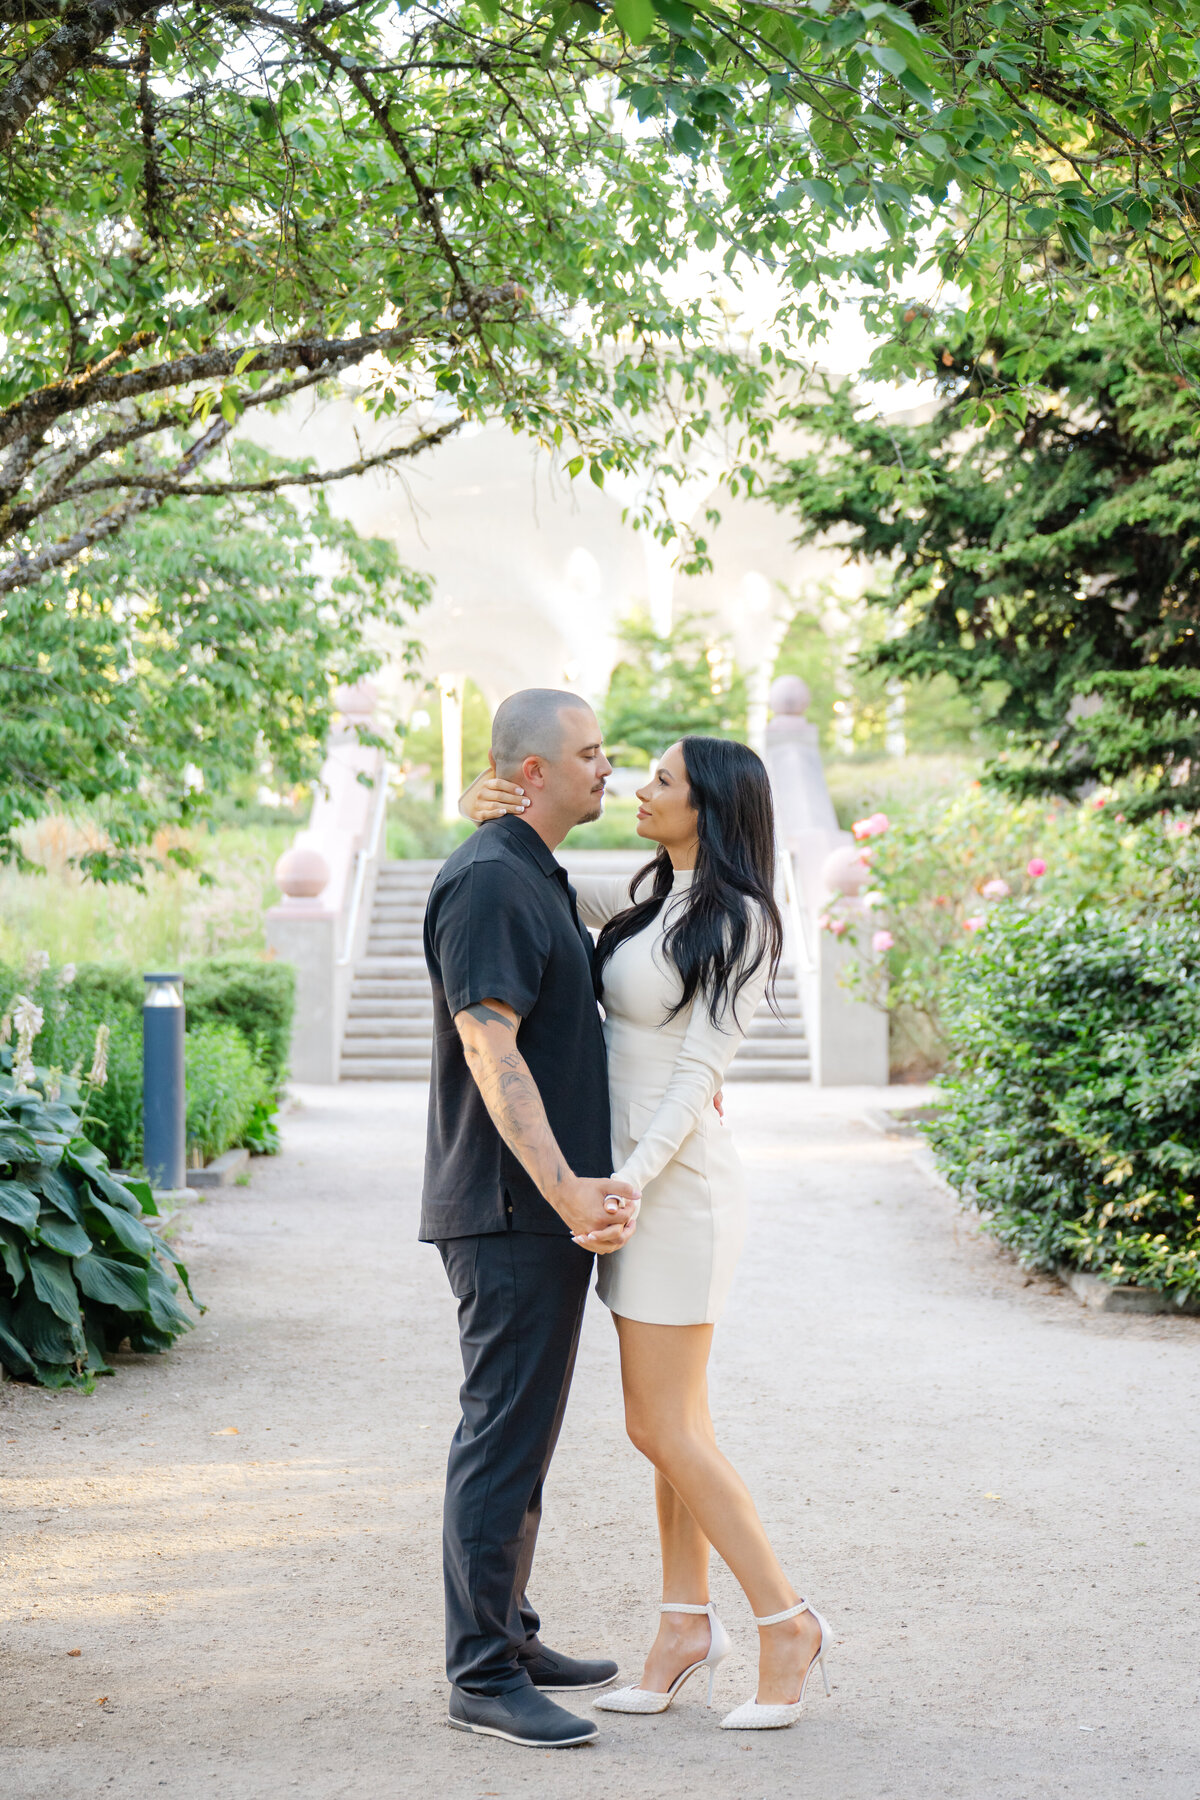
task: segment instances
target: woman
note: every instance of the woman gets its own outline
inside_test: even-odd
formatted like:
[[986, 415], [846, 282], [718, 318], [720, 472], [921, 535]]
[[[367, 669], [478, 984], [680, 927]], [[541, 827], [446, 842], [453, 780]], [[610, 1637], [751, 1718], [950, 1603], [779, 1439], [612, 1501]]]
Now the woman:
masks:
[[[746, 1486], [717, 1447], [707, 1402], [707, 1364], [713, 1335], [744, 1239], [746, 1204], [742, 1172], [727, 1131], [712, 1106], [722, 1078], [778, 966], [783, 932], [773, 893], [774, 831], [769, 781], [762, 760], [744, 745], [722, 739], [687, 737], [667, 751], [638, 797], [637, 833], [660, 847], [627, 888], [620, 878], [576, 877], [579, 913], [598, 933], [596, 974], [605, 1011], [616, 1176], [643, 1192], [636, 1232], [622, 1249], [599, 1260], [597, 1286], [618, 1330], [628, 1436], [655, 1467], [664, 1595], [660, 1625], [638, 1686], [607, 1693], [594, 1702], [599, 1708], [630, 1713], [663, 1712], [692, 1673], [707, 1669], [711, 1703], [713, 1675], [731, 1644], [708, 1598], [709, 1552], [713, 1545], [742, 1585], [760, 1628], [758, 1694], [721, 1721], [730, 1730], [789, 1726], [798, 1715], [813, 1662], [823, 1663], [829, 1628], [792, 1589], [769, 1543]], [[485, 775], [464, 794], [461, 811], [477, 822], [524, 809], [522, 789]]]

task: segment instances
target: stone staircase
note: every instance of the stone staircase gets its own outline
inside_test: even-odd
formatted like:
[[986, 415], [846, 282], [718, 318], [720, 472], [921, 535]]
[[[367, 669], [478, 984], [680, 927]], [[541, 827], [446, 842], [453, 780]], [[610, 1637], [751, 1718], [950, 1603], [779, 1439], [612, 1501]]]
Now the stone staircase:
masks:
[[[432, 1006], [422, 947], [422, 922], [428, 894], [440, 862], [415, 860], [382, 864], [378, 875], [365, 955], [355, 969], [342, 1047], [341, 1076], [342, 1080], [427, 1080], [431, 1061]], [[785, 967], [777, 983], [776, 1003], [782, 1022], [763, 1003], [726, 1077], [727, 1081], [767, 1080], [807, 1081], [810, 1077], [810, 1058], [795, 975]], [[632, 873], [644, 859], [637, 852], [564, 852], [565, 866], [580, 873]]]

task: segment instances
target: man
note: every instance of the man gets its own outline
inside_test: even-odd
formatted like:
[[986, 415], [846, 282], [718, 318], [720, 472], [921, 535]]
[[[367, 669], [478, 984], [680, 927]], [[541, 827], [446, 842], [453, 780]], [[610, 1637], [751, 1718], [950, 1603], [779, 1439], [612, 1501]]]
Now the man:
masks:
[[425, 949], [434, 995], [434, 1041], [421, 1238], [437, 1244], [457, 1300], [465, 1381], [447, 1472], [443, 1542], [450, 1725], [540, 1748], [566, 1747], [594, 1738], [597, 1728], [549, 1698], [549, 1694], [607, 1685], [617, 1672], [613, 1661], [579, 1661], [541, 1646], [538, 1617], [526, 1596], [547, 1473], [564, 1414], [594, 1257], [618, 1249], [634, 1229], [635, 1192], [612, 1177], [605, 1049], [593, 986], [591, 938], [579, 921], [572, 890], [552, 851], [573, 825], [600, 817], [609, 765], [592, 708], [571, 694], [535, 688], [512, 695], [496, 712], [490, 761], [499, 774], [522, 785], [530, 802], [524, 814], [485, 824], [450, 857], [433, 885], [426, 914]]

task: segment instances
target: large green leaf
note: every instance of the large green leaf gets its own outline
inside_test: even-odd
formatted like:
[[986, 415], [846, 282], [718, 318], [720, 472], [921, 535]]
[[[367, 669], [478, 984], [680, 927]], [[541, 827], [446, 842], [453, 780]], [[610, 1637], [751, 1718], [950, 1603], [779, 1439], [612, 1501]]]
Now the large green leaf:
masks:
[[27, 1376], [35, 1373], [34, 1362], [18, 1336], [14, 1319], [13, 1310], [7, 1301], [0, 1299], [0, 1362], [14, 1374]]
[[0, 1257], [15, 1289], [19, 1288], [25, 1276], [26, 1270], [24, 1251], [26, 1247], [26, 1239], [10, 1226], [0, 1223]]
[[159, 1329], [175, 1333], [191, 1328], [193, 1323], [177, 1302], [173, 1286], [159, 1264], [153, 1262], [147, 1270], [149, 1289], [149, 1302], [152, 1319]]
[[43, 1210], [39, 1217], [37, 1230], [40, 1241], [64, 1255], [74, 1257], [85, 1255], [92, 1249], [91, 1240], [82, 1226], [56, 1212]]
[[30, 1185], [62, 1212], [79, 1224], [83, 1223], [82, 1201], [78, 1189], [61, 1170], [42, 1167], [30, 1177]]
[[72, 1363], [86, 1356], [86, 1346], [81, 1327], [69, 1325], [35, 1295], [27, 1285], [22, 1291], [12, 1311], [12, 1327], [14, 1334], [37, 1361], [49, 1364], [63, 1364]]
[[0, 1218], [31, 1231], [36, 1227], [40, 1207], [38, 1197], [25, 1183], [8, 1180], [0, 1180]]
[[10, 1122], [0, 1126], [0, 1163], [23, 1163], [36, 1162], [38, 1158], [37, 1144], [31, 1134]]
[[39, 1299], [49, 1306], [60, 1319], [69, 1324], [77, 1323], [80, 1319], [79, 1300], [68, 1260], [52, 1251], [35, 1245], [29, 1252], [29, 1265], [34, 1289]]
[[91, 1299], [133, 1313], [141, 1313], [150, 1309], [151, 1303], [146, 1270], [92, 1253], [75, 1259], [74, 1270], [81, 1291]]
[[89, 1202], [92, 1211], [102, 1217], [124, 1248], [147, 1259], [152, 1255], [153, 1241], [149, 1229], [120, 1207], [108, 1205], [93, 1192]]

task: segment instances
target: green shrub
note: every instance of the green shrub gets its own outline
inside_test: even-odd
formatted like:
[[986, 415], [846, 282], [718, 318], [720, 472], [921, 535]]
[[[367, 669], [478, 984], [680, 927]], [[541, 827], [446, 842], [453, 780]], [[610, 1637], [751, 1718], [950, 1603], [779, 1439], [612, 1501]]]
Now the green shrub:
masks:
[[187, 1142], [189, 1153], [198, 1151], [205, 1162], [240, 1144], [258, 1108], [274, 1109], [274, 1093], [270, 1078], [236, 1027], [208, 1022], [188, 1031], [185, 1041]]
[[[256, 1155], [277, 1152], [280, 1138], [273, 1122], [289, 1038], [294, 994], [294, 971], [286, 964], [231, 958], [197, 966], [185, 984], [188, 1149], [206, 1160], [244, 1142]], [[142, 1164], [142, 976], [126, 969], [86, 964], [67, 982], [62, 969], [0, 971], [0, 1008], [17, 992], [28, 994], [44, 1017], [36, 1044], [41, 1064], [76, 1078], [90, 1069], [98, 1029], [108, 1026], [107, 1079], [88, 1090], [85, 1125], [92, 1140], [113, 1167], [131, 1169]]]
[[184, 965], [184, 994], [189, 1035], [202, 1024], [232, 1024], [278, 1086], [286, 1076], [295, 1001], [295, 972], [289, 964], [255, 958], [222, 957]]
[[181, 1282], [191, 1299], [186, 1270], [144, 1218], [157, 1216], [152, 1194], [144, 1183], [114, 1180], [102, 1151], [81, 1132], [83, 1094], [78, 1084], [37, 1068], [31, 1084], [14, 1081], [12, 1050], [0, 1050], [0, 1362], [13, 1375], [50, 1387], [90, 1389], [96, 1376], [113, 1372], [105, 1357], [127, 1343], [133, 1352], [160, 1352], [193, 1324], [177, 1299]]
[[981, 1211], [990, 1230], [1028, 1265], [1048, 1269], [1065, 1262], [1113, 1282], [1134, 1283], [1187, 1300], [1200, 1293], [1200, 918], [1188, 908], [1126, 920], [1113, 910], [1009, 903], [993, 911], [970, 947], [951, 958], [943, 1000], [944, 1021], [955, 1051], [943, 1091], [946, 1103], [928, 1129], [940, 1168], [966, 1203]]

